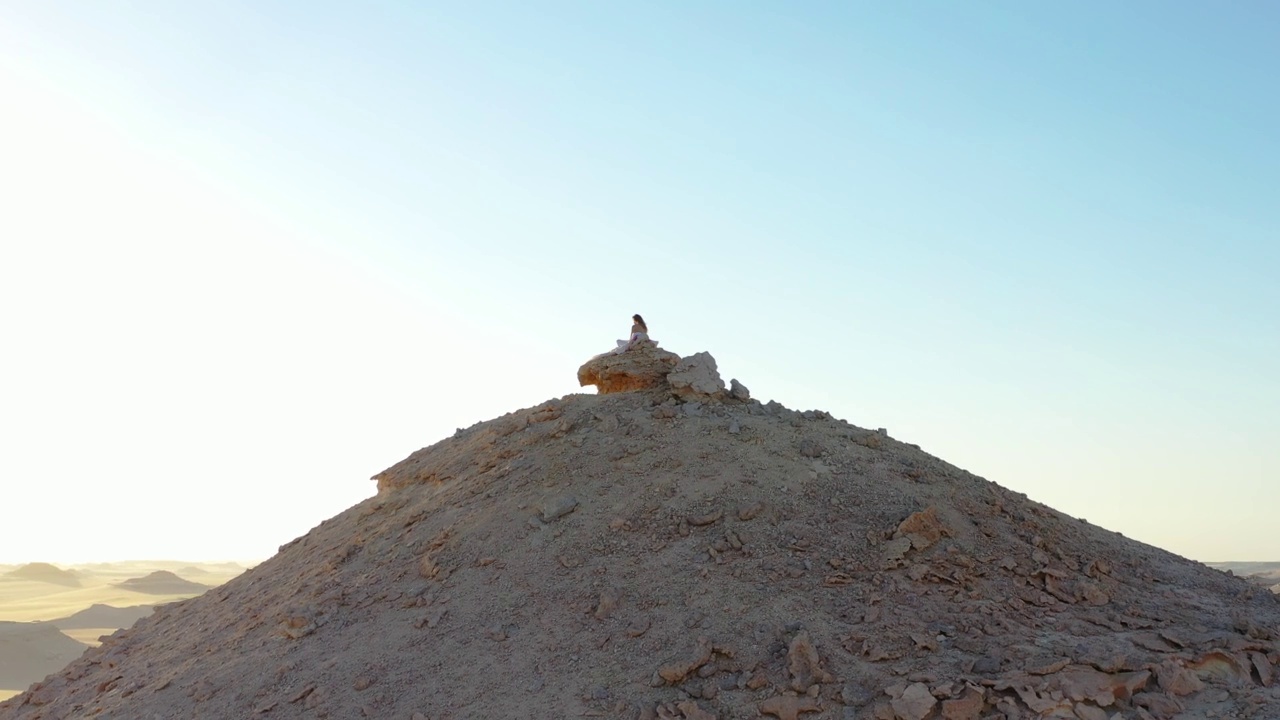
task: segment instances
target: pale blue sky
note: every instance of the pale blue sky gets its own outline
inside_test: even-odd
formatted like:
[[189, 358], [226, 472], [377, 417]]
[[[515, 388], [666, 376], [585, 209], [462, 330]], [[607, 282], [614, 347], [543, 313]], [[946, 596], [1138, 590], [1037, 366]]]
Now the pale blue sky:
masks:
[[1280, 380], [1280, 92], [1280, 9], [1268, 2], [988, 3], [118, 3], [17, 1], [0, 10], [0, 291], [7, 329], [0, 374], [0, 476], [19, 519], [0, 523], [0, 561], [121, 559], [126, 557], [257, 558], [373, 491], [367, 476], [462, 426], [576, 390], [576, 365], [625, 334], [631, 312], [643, 312], [662, 344], [684, 354], [708, 349], [758, 396], [874, 427], [1064, 511], [1200, 560], [1280, 560]]

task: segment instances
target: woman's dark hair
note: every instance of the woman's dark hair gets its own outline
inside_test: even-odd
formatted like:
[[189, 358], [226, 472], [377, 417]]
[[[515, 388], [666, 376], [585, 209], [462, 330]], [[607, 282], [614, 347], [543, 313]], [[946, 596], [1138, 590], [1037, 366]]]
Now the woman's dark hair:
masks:
[[633, 320], [645, 329], [647, 333], [647, 325], [643, 319], [640, 314], [633, 314]]

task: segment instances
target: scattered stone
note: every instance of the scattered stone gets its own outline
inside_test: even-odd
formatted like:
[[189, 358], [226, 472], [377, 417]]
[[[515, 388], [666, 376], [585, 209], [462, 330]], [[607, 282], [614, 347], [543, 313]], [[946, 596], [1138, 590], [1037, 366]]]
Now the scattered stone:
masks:
[[609, 588], [600, 593], [599, 600], [593, 616], [598, 620], [604, 620], [609, 618], [617, 608], [620, 601], [620, 592], [615, 588]]
[[1224, 651], [1211, 651], [1202, 656], [1199, 660], [1187, 666], [1202, 680], [1215, 680], [1232, 684], [1242, 685], [1251, 683], [1251, 672], [1240, 659]]
[[792, 677], [791, 688], [799, 692], [806, 690], [816, 683], [828, 683], [834, 680], [831, 674], [822, 669], [820, 665], [820, 659], [816, 648], [812, 643], [807, 632], [801, 631], [792, 640], [789, 646], [787, 655], [788, 661], [788, 670]]
[[1173, 660], [1167, 660], [1154, 667], [1159, 688], [1175, 696], [1183, 696], [1198, 692], [1204, 688], [1204, 684], [1194, 672]]
[[1055, 673], [1064, 668], [1071, 662], [1068, 658], [1039, 657], [1028, 660], [1024, 670], [1031, 675], [1049, 675]]
[[745, 386], [736, 379], [731, 379], [730, 384], [729, 395], [735, 399], [744, 402], [750, 400], [750, 393], [747, 387]]
[[882, 558], [889, 567], [893, 567], [902, 562], [907, 552], [911, 551], [913, 544], [912, 539], [908, 537], [898, 537], [884, 544], [881, 552]]
[[1135, 706], [1149, 710], [1155, 717], [1166, 720], [1178, 714], [1184, 709], [1181, 703], [1172, 697], [1161, 693], [1143, 692], [1133, 696], [1132, 701]]
[[889, 703], [893, 710], [901, 720], [924, 720], [929, 714], [937, 703], [937, 699], [931, 693], [927, 685], [918, 682], [910, 685], [902, 692], [901, 696], [895, 698]]
[[687, 518], [688, 525], [699, 527], [710, 525], [719, 520], [723, 515], [723, 510], [718, 510], [699, 516], [691, 516]]
[[1107, 604], [1111, 601], [1109, 595], [1105, 592], [1096, 584], [1088, 581], [1080, 581], [1077, 586], [1079, 599], [1089, 605], [1098, 606], [1102, 606]]
[[710, 660], [713, 652], [712, 644], [708, 638], [703, 637], [699, 639], [692, 659], [685, 661], [676, 661], [663, 666], [658, 671], [659, 676], [669, 684], [677, 684]]
[[1172, 645], [1158, 634], [1150, 632], [1132, 634], [1131, 639], [1134, 644], [1145, 649], [1162, 653], [1170, 653], [1176, 650]]
[[914, 513], [900, 523], [895, 534], [895, 538], [908, 538], [912, 547], [917, 550], [923, 550], [937, 542], [946, 532], [946, 528], [938, 518], [936, 508], [931, 506], [922, 511]]
[[765, 505], [762, 501], [756, 501], [748, 505], [741, 507], [738, 511], [737, 515], [740, 520], [745, 522], [753, 519], [759, 515], [764, 509]]
[[676, 707], [683, 715], [684, 720], [717, 720], [716, 715], [705, 710], [695, 702], [691, 700], [678, 703]]
[[289, 697], [288, 702], [292, 704], [301, 701], [316, 690], [316, 685], [312, 684], [304, 686], [304, 687]]
[[808, 458], [821, 458], [825, 452], [821, 444], [811, 439], [806, 439], [801, 442], [799, 450], [801, 456]]
[[415, 628], [420, 628], [425, 627], [432, 629], [437, 627], [447, 613], [447, 609], [442, 607], [435, 607], [422, 616], [417, 619], [414, 624]]
[[913, 632], [908, 634], [914, 643], [917, 649], [923, 650], [929, 652], [935, 652], [939, 649], [939, 645], [936, 636], [930, 632], [926, 631], [922, 632]]
[[1083, 703], [1077, 703], [1072, 708], [1075, 715], [1079, 720], [1108, 720], [1107, 712], [1101, 708]]
[[1250, 658], [1254, 667], [1258, 673], [1261, 684], [1265, 687], [1270, 687], [1272, 682], [1272, 676], [1271, 664], [1267, 656], [1258, 651], [1254, 651], [1249, 653]]
[[544, 500], [539, 507], [540, 519], [544, 522], [552, 522], [574, 511], [578, 507], [579, 501], [572, 495], [557, 495]]
[[1000, 672], [1002, 664], [1002, 659], [996, 656], [988, 655], [982, 657], [975, 661], [972, 672], [978, 675], [993, 675]]
[[871, 702], [876, 695], [863, 684], [850, 682], [845, 684], [841, 689], [841, 700], [846, 706], [861, 707]]
[[759, 705], [759, 710], [762, 715], [772, 715], [782, 720], [799, 720], [800, 713], [815, 713], [821, 711], [821, 707], [816, 699], [806, 696], [779, 695], [766, 700]]
[[968, 686], [960, 697], [941, 701], [940, 720], [978, 720], [986, 704], [984, 694], [976, 688]]

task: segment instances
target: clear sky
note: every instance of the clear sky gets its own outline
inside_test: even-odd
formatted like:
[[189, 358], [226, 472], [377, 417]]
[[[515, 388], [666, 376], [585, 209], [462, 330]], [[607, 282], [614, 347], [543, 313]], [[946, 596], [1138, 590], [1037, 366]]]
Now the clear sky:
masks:
[[1280, 560], [1280, 91], [1280, 6], [1270, 2], [566, 3], [86, 2], [9, 1], [0, 19], [0, 562], [259, 558], [374, 491], [369, 476], [464, 426], [576, 390], [576, 367], [626, 334], [632, 312], [645, 314], [655, 338], [682, 355], [707, 349], [757, 396], [871, 426], [1063, 511], [1199, 560]]

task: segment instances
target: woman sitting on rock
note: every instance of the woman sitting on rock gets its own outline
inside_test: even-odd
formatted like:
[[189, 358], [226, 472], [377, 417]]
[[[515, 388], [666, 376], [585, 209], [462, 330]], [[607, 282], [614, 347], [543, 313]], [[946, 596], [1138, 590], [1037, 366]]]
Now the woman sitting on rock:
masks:
[[637, 314], [633, 315], [633, 322], [629, 339], [625, 341], [621, 340], [617, 340], [617, 347], [613, 352], [618, 355], [631, 349], [648, 340], [647, 330], [647, 326], [641, 315]]

